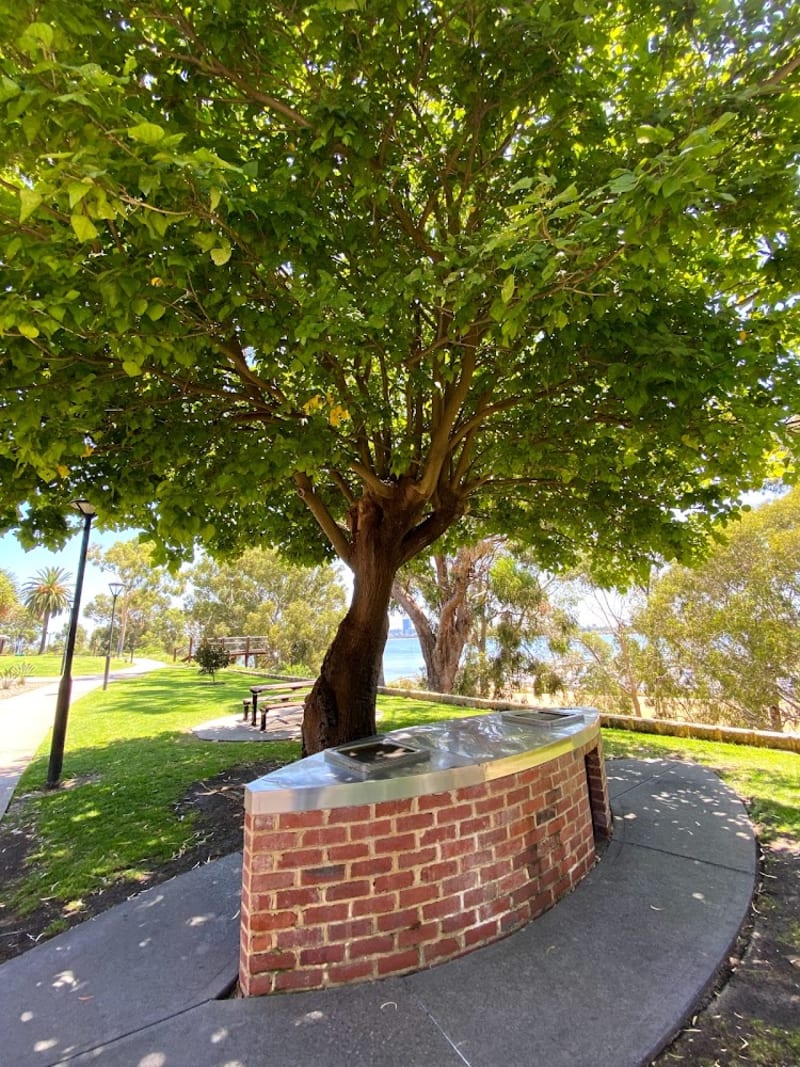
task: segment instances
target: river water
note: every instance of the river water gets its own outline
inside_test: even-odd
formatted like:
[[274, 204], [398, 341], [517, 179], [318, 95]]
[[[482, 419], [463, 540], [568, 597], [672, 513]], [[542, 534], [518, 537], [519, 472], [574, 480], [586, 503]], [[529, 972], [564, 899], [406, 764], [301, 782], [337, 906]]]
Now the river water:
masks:
[[414, 637], [388, 637], [386, 644], [383, 657], [384, 675], [387, 684], [399, 678], [415, 678], [424, 671], [424, 661], [422, 656], [418, 639]]

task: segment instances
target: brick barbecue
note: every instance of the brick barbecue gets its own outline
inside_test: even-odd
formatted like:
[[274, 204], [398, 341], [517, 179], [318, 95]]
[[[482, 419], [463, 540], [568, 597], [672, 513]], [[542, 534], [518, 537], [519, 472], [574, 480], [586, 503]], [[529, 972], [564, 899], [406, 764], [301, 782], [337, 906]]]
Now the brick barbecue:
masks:
[[386, 734], [389, 741], [424, 749], [429, 754], [406, 766], [378, 767], [373, 778], [354, 773], [319, 754], [253, 782], [246, 790], [241, 939], [240, 986], [245, 996], [314, 989], [408, 973], [448, 960], [501, 938], [539, 916], [578, 884], [595, 863], [595, 838], [610, 835], [611, 819], [597, 713], [587, 708], [547, 721], [505, 718], [502, 712]]

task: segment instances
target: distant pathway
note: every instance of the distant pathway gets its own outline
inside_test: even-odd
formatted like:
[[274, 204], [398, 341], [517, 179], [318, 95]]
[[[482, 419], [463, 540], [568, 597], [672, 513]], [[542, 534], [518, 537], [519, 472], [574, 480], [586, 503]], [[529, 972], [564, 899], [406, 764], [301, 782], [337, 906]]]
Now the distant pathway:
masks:
[[[0, 700], [0, 819], [4, 815], [9, 805], [19, 778], [53, 725], [59, 679], [47, 679], [44, 684], [18, 696]], [[110, 680], [146, 673], [167, 665], [155, 660], [139, 659], [132, 667], [113, 672], [110, 676]], [[73, 678], [71, 703], [102, 684], [103, 674]]]

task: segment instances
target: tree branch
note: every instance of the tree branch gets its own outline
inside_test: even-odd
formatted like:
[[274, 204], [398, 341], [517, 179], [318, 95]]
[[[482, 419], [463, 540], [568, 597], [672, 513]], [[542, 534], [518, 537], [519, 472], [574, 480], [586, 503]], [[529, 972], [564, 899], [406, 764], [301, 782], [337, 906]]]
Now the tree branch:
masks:
[[346, 532], [334, 519], [324, 502], [315, 491], [308, 475], [303, 472], [295, 472], [294, 479], [298, 494], [308, 508], [339, 557], [350, 567], [352, 559], [352, 546]]

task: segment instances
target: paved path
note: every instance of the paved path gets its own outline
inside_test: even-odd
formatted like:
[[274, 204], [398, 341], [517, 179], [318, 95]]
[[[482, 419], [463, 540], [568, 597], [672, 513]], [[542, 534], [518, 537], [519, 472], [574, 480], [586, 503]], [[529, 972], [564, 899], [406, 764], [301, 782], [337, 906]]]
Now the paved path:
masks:
[[0, 966], [1, 1062], [18, 1067], [49, 1067], [63, 1063], [109, 1067], [563, 1067], [645, 1067], [692, 1012], [725, 959], [747, 915], [755, 885], [756, 852], [753, 832], [742, 803], [709, 769], [683, 762], [616, 760], [607, 764], [616, 832], [602, 860], [570, 896], [518, 933], [459, 959], [407, 977], [325, 991], [232, 1000], [228, 995], [236, 979], [239, 933], [240, 855], [226, 857], [154, 888]]
[[[6, 811], [20, 776], [53, 726], [59, 679], [47, 679], [34, 690], [0, 700], [0, 819]], [[146, 673], [166, 665], [158, 661], [141, 659], [131, 666], [111, 673], [110, 680]], [[102, 684], [103, 674], [72, 680], [71, 703]]]

